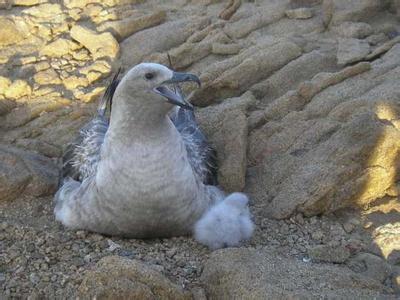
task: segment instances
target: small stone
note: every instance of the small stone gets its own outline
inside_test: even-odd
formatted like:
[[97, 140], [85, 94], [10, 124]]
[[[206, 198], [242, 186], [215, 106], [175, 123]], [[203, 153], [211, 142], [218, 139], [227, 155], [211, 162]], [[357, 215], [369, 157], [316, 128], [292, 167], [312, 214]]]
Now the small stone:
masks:
[[88, 103], [94, 101], [99, 98], [101, 94], [102, 95], [105, 90], [105, 87], [97, 87], [91, 91], [87, 92], [85, 92], [79, 89], [75, 89], [73, 92], [74, 97], [84, 102]]
[[89, 29], [79, 25], [76, 25], [71, 28], [70, 33], [71, 37], [75, 40], [82, 44], [84, 47], [88, 49], [95, 59], [99, 58], [104, 57], [116, 58], [119, 52], [119, 45], [111, 33], [107, 32], [105, 33], [99, 34]]
[[350, 251], [345, 247], [333, 247], [326, 245], [318, 245], [308, 249], [308, 256], [314, 261], [326, 262], [335, 263], [344, 263], [350, 256]]
[[51, 66], [47, 61], [43, 61], [38, 63], [34, 65], [36, 72], [38, 72], [46, 70], [50, 68]]
[[41, 85], [54, 84], [61, 84], [62, 82], [57, 73], [55, 70], [50, 68], [44, 71], [39, 72], [34, 75], [34, 81], [39, 84]]
[[312, 239], [316, 241], [321, 241], [323, 239], [324, 235], [324, 234], [321, 230], [317, 230], [311, 233], [311, 235]]
[[77, 51], [72, 52], [72, 55], [74, 59], [79, 60], [84, 60], [82, 61], [88, 60], [90, 59], [88, 50], [84, 48]]
[[87, 236], [87, 232], [82, 230], [80, 230], [76, 232], [76, 236], [81, 239], [85, 238]]
[[111, 71], [111, 66], [107, 61], [101, 60], [97, 60], [99, 61], [96, 61], [92, 64], [86, 67], [79, 70], [80, 73], [86, 75], [90, 72], [95, 71], [108, 75]]
[[65, 88], [69, 90], [73, 90], [78, 87], [86, 87], [90, 84], [89, 83], [88, 79], [84, 77], [80, 77], [73, 75], [74, 76], [70, 76], [64, 79], [63, 79], [62, 83], [64, 84]]
[[75, 43], [69, 40], [62, 38], [60, 38], [53, 42], [48, 44], [42, 49], [41, 48], [40, 55], [42, 56], [57, 57], [61, 57], [67, 54], [71, 51], [76, 49], [80, 47]]
[[114, 251], [119, 248], [120, 248], [122, 247], [118, 244], [109, 239], [107, 241], [109, 248], [108, 246], [107, 251], [113, 252]]
[[38, 274], [34, 273], [31, 273], [29, 276], [30, 281], [34, 284], [37, 284], [40, 280], [40, 276], [39, 278]]
[[16, 80], [7, 88], [5, 92], [5, 96], [10, 99], [16, 99], [20, 98], [24, 96], [28, 96], [31, 94], [32, 90], [30, 86], [26, 81], [22, 80]]
[[400, 292], [400, 270], [396, 271], [393, 275], [392, 280], [392, 284], [394, 289], [397, 294], [399, 294]]
[[79, 8], [73, 8], [68, 11], [69, 15], [72, 19], [76, 21], [80, 19], [81, 18], [82, 10]]
[[349, 222], [347, 222], [343, 224], [343, 229], [344, 229], [346, 233], [350, 233], [355, 229], [355, 225]]
[[296, 222], [300, 225], [304, 225], [305, 223], [305, 221], [303, 215], [300, 213], [296, 215], [295, 218]]
[[313, 11], [311, 8], [303, 7], [301, 8], [286, 10], [286, 12], [285, 13], [288, 18], [293, 19], [308, 19], [312, 17], [313, 17]]

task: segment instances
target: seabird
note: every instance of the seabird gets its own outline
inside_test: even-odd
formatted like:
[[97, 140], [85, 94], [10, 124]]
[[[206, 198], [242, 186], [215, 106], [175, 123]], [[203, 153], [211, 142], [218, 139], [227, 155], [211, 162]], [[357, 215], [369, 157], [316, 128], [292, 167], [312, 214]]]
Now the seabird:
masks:
[[[222, 190], [216, 186], [214, 155], [203, 134], [196, 123], [192, 105], [183, 97], [178, 84], [191, 81], [200, 85], [199, 77], [191, 74], [175, 72], [162, 65], [153, 63], [140, 63], [127, 72], [120, 81], [115, 76], [100, 102], [96, 117], [82, 128], [78, 137], [67, 149], [64, 156], [63, 177], [62, 185], [55, 196], [55, 218], [71, 229], [82, 229], [105, 234], [136, 238], [145, 238], [178, 236], [193, 233], [195, 238], [212, 249], [238, 245], [241, 241], [250, 239], [254, 228], [248, 206], [248, 197], [241, 193], [234, 193], [226, 197]], [[112, 105], [110, 117], [106, 117], [106, 109]]]

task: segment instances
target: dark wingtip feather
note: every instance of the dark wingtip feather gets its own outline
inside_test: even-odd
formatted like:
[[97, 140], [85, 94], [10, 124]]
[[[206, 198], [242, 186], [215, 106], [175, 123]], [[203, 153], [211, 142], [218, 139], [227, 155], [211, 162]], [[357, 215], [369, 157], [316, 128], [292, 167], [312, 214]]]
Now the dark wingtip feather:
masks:
[[118, 77], [121, 71], [121, 67], [120, 67], [115, 74], [107, 88], [101, 100], [100, 101], [97, 112], [98, 112], [98, 115], [103, 116], [104, 116], [107, 108], [108, 102], [110, 106], [110, 111], [111, 109], [112, 103], [112, 99], [115, 91], [119, 83]]
[[118, 77], [121, 71], [121, 68], [119, 68], [113, 77], [104, 94], [99, 103], [97, 111], [98, 115], [94, 119], [88, 123], [82, 128], [74, 141], [68, 145], [63, 155], [63, 160], [62, 177], [65, 178], [70, 177], [75, 180], [79, 180], [80, 175], [79, 168], [73, 165], [73, 163], [76, 154], [75, 151], [78, 146], [82, 144], [84, 137], [85, 133], [94, 125], [93, 120], [97, 119], [103, 120], [108, 106], [109, 105], [111, 111], [112, 99], [115, 91], [119, 83]]

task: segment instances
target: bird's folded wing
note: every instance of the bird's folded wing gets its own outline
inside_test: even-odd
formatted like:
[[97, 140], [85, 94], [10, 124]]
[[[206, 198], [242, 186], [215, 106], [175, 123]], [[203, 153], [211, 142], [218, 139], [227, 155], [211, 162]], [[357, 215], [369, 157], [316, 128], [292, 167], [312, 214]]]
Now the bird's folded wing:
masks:
[[[175, 107], [170, 116], [171, 119], [178, 131], [181, 135], [188, 155], [189, 162], [193, 170], [203, 183], [207, 184], [216, 185], [217, 183], [217, 177], [216, 152], [209, 144], [206, 138], [202, 132], [195, 118], [194, 112], [180, 107]], [[183, 96], [179, 86], [177, 86], [177, 91]]]
[[94, 174], [98, 163], [100, 159], [100, 152], [109, 123], [106, 116], [107, 106], [111, 111], [112, 100], [115, 90], [119, 82], [118, 77], [120, 70], [120, 68], [111, 81], [99, 103], [96, 116], [81, 129], [76, 139], [66, 147], [63, 157], [63, 178], [71, 177], [72, 178], [80, 181]]

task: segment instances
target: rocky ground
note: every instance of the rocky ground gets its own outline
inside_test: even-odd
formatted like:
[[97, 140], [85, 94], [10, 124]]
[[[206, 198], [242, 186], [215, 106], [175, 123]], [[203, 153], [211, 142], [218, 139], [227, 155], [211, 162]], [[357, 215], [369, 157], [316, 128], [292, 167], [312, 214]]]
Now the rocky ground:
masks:
[[[250, 299], [281, 298], [365, 298], [394, 299], [400, 291], [400, 208], [399, 200], [400, 94], [398, 87], [400, 83], [400, 2], [396, 0], [275, 0], [253, 1], [184, 0], [162, 1], [109, 0], [105, 1], [81, 0], [48, 1], [44, 0], [2, 0], [0, 4], [0, 231], [0, 298], [115, 298], [164, 299], [245, 298]], [[198, 106], [196, 113], [201, 126], [218, 153], [219, 182], [226, 191], [243, 190], [249, 194], [257, 228], [253, 239], [241, 247], [211, 252], [188, 237], [152, 240], [131, 240], [103, 236], [82, 231], [70, 232], [55, 222], [52, 213], [52, 197], [58, 186], [60, 159], [64, 147], [93, 113], [98, 98], [104, 91], [111, 74], [120, 66], [126, 71], [131, 66], [142, 61], [154, 61], [168, 64], [168, 53], [174, 69], [189, 71], [199, 75], [204, 85], [191, 95], [191, 101]]]

